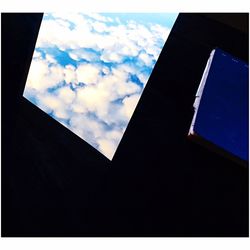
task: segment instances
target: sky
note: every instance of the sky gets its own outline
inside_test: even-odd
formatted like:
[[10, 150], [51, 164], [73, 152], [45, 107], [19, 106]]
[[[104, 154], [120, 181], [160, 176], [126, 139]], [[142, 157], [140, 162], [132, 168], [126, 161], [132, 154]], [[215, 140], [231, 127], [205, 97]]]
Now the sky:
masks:
[[122, 13], [106, 13], [102, 14], [92, 13], [83, 14], [48, 13], [44, 14], [25, 87], [24, 97], [66, 127], [100, 152], [111, 161], [146, 85], [176, 18], [178, 14]]

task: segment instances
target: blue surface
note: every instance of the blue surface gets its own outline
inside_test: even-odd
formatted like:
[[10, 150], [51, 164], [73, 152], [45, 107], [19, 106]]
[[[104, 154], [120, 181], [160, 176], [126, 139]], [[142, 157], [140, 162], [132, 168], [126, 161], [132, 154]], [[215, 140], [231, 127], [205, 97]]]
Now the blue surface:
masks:
[[248, 137], [249, 133], [248, 114], [248, 97], [248, 65], [244, 62], [235, 58], [219, 49], [216, 49], [205, 86], [203, 92], [198, 111], [194, 128], [195, 133], [232, 154], [248, 162]]

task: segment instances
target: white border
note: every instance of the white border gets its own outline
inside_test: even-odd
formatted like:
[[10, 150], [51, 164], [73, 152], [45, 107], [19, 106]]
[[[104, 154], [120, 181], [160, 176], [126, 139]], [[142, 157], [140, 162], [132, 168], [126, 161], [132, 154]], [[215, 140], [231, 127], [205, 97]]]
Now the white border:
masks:
[[[2, 0], [0, 6], [0, 12], [24, 12], [65, 11], [74, 11], [113, 12], [250, 12], [250, 3], [246, 0], [239, 0], [235, 1], [225, 0], [221, 1], [215, 0], [204, 1], [190, 0], [126, 0], [122, 1], [112, 0], [45, 0], [41, 1], [35, 0]], [[157, 250], [166, 249], [187, 249], [198, 250], [224, 249], [231, 250], [240, 249], [242, 250], [249, 249], [250, 245], [249, 238], [184, 238], [94, 238], [34, 238], [1, 238], [0, 243], [0, 248], [3, 250], [16, 249], [20, 250], [25, 249], [25, 250], [34, 249], [38, 250], [51, 249], [70, 249], [74, 250], [81, 249], [119, 250], [140, 249], [153, 249]]]
[[132, 249], [141, 250], [162, 250], [171, 249], [178, 250], [176, 249], [187, 250], [199, 249], [206, 250], [216, 249], [237, 250], [235, 249], [245, 250], [249, 249], [249, 238], [200, 238], [196, 239], [192, 238], [29, 238], [13, 238], [11, 239], [7, 238], [1, 240], [1, 249], [8, 250], [16, 249], [20, 250], [33, 249], [37, 250], [52, 249], [64, 249], [81, 250], [85, 249], [112, 250], [128, 250]]
[[195, 0], [124, 0], [120, 1], [114, 0], [45, 0], [41, 1], [35, 0], [9, 0], [5, 1], [1, 0], [1, 12], [26, 12], [63, 11], [61, 10], [84, 12], [88, 11], [99, 12], [138, 12], [248, 12], [250, 8], [250, 5], [247, 0], [239, 0], [235, 1], [225, 0], [220, 1], [216, 0], [199, 1]]

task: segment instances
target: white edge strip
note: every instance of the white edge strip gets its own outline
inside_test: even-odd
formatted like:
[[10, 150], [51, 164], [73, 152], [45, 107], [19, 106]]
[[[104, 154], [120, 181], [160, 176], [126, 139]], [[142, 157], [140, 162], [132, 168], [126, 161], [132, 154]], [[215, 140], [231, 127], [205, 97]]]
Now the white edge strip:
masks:
[[204, 88], [208, 75], [212, 62], [215, 51], [215, 49], [211, 51], [210, 56], [208, 60], [204, 71], [199, 85], [198, 89], [196, 93], [195, 100], [193, 105], [194, 109], [194, 115], [192, 120], [190, 129], [188, 135], [194, 135], [194, 127], [198, 110], [202, 95]]

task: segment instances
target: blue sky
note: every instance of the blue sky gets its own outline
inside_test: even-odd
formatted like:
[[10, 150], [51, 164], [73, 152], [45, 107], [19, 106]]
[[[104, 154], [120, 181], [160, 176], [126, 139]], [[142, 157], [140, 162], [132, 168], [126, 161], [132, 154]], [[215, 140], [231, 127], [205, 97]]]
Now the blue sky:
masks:
[[178, 14], [142, 14], [135, 13], [123, 14], [98, 14], [94, 13], [82, 14], [70, 14], [51, 13], [44, 14], [23, 96], [76, 134], [111, 160], [115, 152], [147, 82]]
[[121, 22], [125, 23], [130, 20], [133, 20], [140, 24], [147, 25], [151, 23], [154, 24], [158, 24], [167, 27], [171, 27], [175, 21], [178, 14], [174, 13], [102, 13], [103, 16], [110, 17], [115, 19], [117, 16], [121, 21]]

